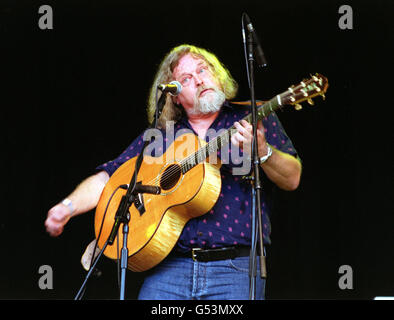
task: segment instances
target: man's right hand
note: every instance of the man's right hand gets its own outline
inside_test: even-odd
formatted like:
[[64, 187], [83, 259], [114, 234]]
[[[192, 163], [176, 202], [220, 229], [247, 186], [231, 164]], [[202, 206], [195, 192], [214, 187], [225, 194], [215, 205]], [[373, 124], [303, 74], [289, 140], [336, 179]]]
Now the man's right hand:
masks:
[[45, 222], [45, 226], [47, 231], [51, 236], [56, 237], [62, 233], [64, 227], [71, 217], [87, 212], [95, 208], [99, 201], [102, 192], [109, 179], [108, 172], [102, 171], [89, 177], [80, 183], [77, 187], [66, 199], [70, 199], [72, 201], [72, 205], [70, 206], [60, 203], [51, 208], [48, 212], [47, 218]]
[[60, 235], [63, 231], [65, 225], [69, 220], [71, 217], [71, 213], [70, 208], [65, 205], [61, 203], [59, 203], [50, 209], [48, 212], [47, 218], [45, 222], [45, 226], [47, 231], [52, 237], [56, 237]]

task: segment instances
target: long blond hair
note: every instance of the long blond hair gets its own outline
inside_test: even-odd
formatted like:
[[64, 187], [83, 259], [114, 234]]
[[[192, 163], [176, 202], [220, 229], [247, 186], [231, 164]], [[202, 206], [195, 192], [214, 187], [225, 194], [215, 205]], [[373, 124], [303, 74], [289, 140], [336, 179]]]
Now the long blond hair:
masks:
[[[156, 89], [159, 84], [168, 83], [174, 80], [172, 76], [173, 72], [179, 61], [185, 54], [190, 54], [195, 57], [204, 59], [208, 64], [213, 74], [218, 80], [227, 100], [233, 99], [237, 95], [238, 86], [237, 82], [234, 80], [229, 71], [218, 59], [214, 54], [202, 48], [187, 44], [182, 44], [172, 49], [165, 57], [160, 64], [149, 93], [147, 111], [148, 119], [149, 123], [153, 123], [156, 106]], [[165, 128], [165, 123], [170, 120], [176, 121], [181, 117], [182, 109], [174, 103], [170, 96], [168, 96], [161, 115], [158, 122], [158, 126], [161, 128]]]

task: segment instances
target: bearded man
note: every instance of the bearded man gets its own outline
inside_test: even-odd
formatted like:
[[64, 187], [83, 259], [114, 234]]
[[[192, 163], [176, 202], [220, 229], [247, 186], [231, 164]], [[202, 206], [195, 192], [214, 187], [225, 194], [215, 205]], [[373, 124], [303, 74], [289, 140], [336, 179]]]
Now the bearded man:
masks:
[[[219, 152], [219, 157], [229, 159], [220, 167], [221, 183], [220, 196], [211, 210], [205, 214], [188, 221], [171, 253], [158, 265], [147, 272], [139, 294], [139, 299], [188, 299], [245, 300], [249, 298], [249, 257], [251, 242], [251, 184], [233, 171], [237, 165], [234, 160]], [[249, 107], [230, 102], [235, 98], [238, 86], [228, 70], [212, 52], [190, 45], [181, 45], [172, 49], [161, 62], [153, 82], [148, 100], [148, 121], [153, 122], [156, 105], [156, 88], [160, 84], [178, 81], [183, 88], [177, 96], [168, 96], [157, 125], [163, 131], [170, 122], [174, 124], [175, 135], [182, 130], [189, 130], [201, 139], [207, 141], [212, 138], [212, 131], [216, 132], [233, 126], [238, 130], [231, 138], [231, 147], [238, 148], [247, 155], [251, 151], [252, 135], [252, 126], [243, 119], [249, 112]], [[286, 134], [276, 114], [272, 113], [258, 123], [257, 133], [258, 147], [263, 183], [271, 184], [285, 190], [295, 190], [299, 185], [301, 173], [301, 163], [292, 142]], [[69, 196], [49, 210], [45, 224], [50, 236], [60, 236], [65, 225], [72, 217], [94, 209], [98, 204], [102, 191], [113, 173], [127, 160], [137, 156], [142, 150], [144, 134], [140, 134], [119, 157], [97, 167], [97, 173], [83, 181]], [[261, 199], [264, 244], [270, 245], [270, 205], [269, 196], [263, 188]], [[257, 276], [256, 291], [256, 299], [265, 299], [265, 280]]]

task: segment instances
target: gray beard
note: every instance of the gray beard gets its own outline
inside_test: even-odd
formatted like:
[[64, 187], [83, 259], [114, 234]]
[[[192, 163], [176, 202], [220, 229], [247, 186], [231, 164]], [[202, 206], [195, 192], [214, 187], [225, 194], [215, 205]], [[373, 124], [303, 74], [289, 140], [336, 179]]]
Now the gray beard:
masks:
[[216, 92], [211, 92], [205, 95], [196, 101], [195, 104], [194, 108], [191, 112], [192, 115], [204, 115], [212, 113], [218, 112], [225, 101], [225, 95], [222, 91], [218, 90], [214, 91]]

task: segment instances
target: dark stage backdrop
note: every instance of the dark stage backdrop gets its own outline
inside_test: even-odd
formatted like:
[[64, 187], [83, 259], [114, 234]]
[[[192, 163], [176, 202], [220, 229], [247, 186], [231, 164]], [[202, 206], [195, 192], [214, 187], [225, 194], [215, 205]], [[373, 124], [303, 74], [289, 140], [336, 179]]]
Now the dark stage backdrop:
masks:
[[[325, 102], [318, 98], [315, 105], [297, 112], [289, 108], [277, 113], [304, 162], [301, 186], [294, 192], [276, 191], [275, 211], [272, 216], [272, 246], [268, 248], [268, 277], [266, 291], [268, 299], [371, 299], [377, 296], [394, 296], [393, 212], [392, 89], [393, 2], [388, 0], [364, 1], [203, 1], [194, 2], [173, 0], [167, 3], [151, 1], [112, 1], [28, 1], [2, 1], [0, 8], [1, 84], [1, 142], [2, 179], [0, 228], [2, 261], [0, 275], [0, 299], [73, 299], [86, 275], [80, 264], [81, 255], [94, 236], [93, 223], [94, 211], [71, 220], [59, 238], [50, 238], [45, 231], [44, 224], [48, 209], [68, 195], [79, 182], [94, 172], [96, 166], [118, 156], [146, 126], [145, 106], [148, 92], [156, 69], [163, 55], [176, 44], [190, 43], [207, 48], [217, 54], [239, 82], [239, 100], [249, 100], [241, 35], [241, 13], [247, 12], [258, 32], [269, 66], [255, 72], [258, 99], [268, 99], [317, 71], [328, 77], [330, 85]], [[90, 280], [85, 298], [118, 299], [117, 264], [104, 257], [98, 265], [103, 275]], [[50, 5], [53, 10], [53, 30], [41, 30], [38, 25], [40, 5]], [[338, 23], [342, 14], [337, 12], [343, 4], [353, 8], [353, 30], [340, 30]], [[135, 299], [144, 274], [127, 272], [127, 298]], [[49, 265], [53, 271], [53, 289], [41, 290], [39, 267]], [[339, 268], [346, 264], [352, 268], [352, 289], [341, 289]]]

